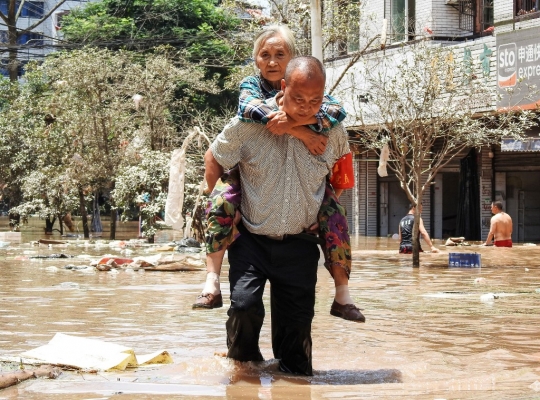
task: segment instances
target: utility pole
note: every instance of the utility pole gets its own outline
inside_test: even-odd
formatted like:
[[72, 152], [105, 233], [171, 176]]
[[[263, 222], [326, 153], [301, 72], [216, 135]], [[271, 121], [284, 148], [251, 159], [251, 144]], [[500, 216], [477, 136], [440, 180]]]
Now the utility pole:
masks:
[[311, 0], [311, 28], [312, 50], [312, 56], [317, 57], [322, 63], [323, 61], [322, 33], [322, 29], [321, 12], [322, 11], [321, 4], [321, 0]]

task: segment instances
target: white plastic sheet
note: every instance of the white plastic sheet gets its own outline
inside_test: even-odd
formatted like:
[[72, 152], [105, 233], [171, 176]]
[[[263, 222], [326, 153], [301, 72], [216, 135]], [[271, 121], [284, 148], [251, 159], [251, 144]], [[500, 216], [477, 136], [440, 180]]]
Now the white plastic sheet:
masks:
[[379, 165], [377, 171], [380, 177], [385, 177], [388, 175], [387, 170], [387, 163], [389, 159], [389, 148], [387, 144], [385, 144], [381, 150], [379, 162]]
[[61, 365], [84, 369], [105, 371], [114, 369], [119, 370], [125, 370], [126, 367], [135, 367], [145, 364], [168, 364], [174, 362], [168, 352], [164, 351], [158, 351], [152, 354], [136, 356], [134, 351], [130, 348], [117, 344], [105, 342], [98, 340], [72, 336], [60, 333], [57, 333], [49, 343], [45, 345], [24, 353], [21, 356], [41, 361], [48, 364]]
[[182, 214], [184, 198], [185, 167], [186, 159], [186, 150], [183, 145], [182, 148], [174, 150], [171, 157], [169, 183], [168, 193], [165, 208], [165, 223], [170, 226], [175, 230], [182, 231], [184, 224], [184, 220]]

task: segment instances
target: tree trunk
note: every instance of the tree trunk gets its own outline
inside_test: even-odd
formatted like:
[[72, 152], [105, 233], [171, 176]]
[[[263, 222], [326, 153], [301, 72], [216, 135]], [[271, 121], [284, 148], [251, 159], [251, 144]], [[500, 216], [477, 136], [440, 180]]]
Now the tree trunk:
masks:
[[57, 216], [57, 217], [59, 221], [60, 234], [63, 236], [64, 232], [63, 234], [63, 219], [61, 214], [59, 213]]
[[115, 240], [116, 228], [117, 210], [115, 209], [111, 209], [110, 214], [110, 235], [109, 239], [111, 240]]
[[18, 78], [18, 66], [19, 64], [17, 59], [18, 53], [18, 46], [17, 41], [18, 37], [16, 25], [16, 9], [15, 4], [8, 4], [8, 13], [7, 17], [8, 21], [8, 66], [9, 78], [11, 82], [17, 82]]
[[413, 268], [419, 268], [420, 264], [419, 255], [420, 251], [419, 228], [419, 222], [421, 218], [419, 208], [420, 207], [416, 206], [414, 216], [414, 222], [412, 236], [412, 250], [413, 248], [412, 258]]
[[54, 216], [51, 222], [50, 216], [47, 216], [45, 220], [45, 234], [52, 234], [53, 230], [53, 227], [56, 220], [56, 216], [55, 218]]
[[80, 206], [81, 218], [83, 227], [84, 237], [86, 239], [88, 239], [90, 234], [89, 230], [87, 213], [84, 195], [82, 188], [78, 188]]
[[421, 158], [420, 160], [414, 160], [414, 169], [413, 173], [414, 179], [414, 192], [415, 198], [414, 205], [415, 203], [414, 221], [412, 237], [413, 256], [412, 259], [413, 264], [413, 268], [420, 268], [420, 245], [419, 230], [421, 215], [421, 208], [423, 196], [423, 191], [421, 182], [422, 178], [422, 170], [421, 166], [423, 162]]
[[51, 379], [55, 379], [61, 374], [61, 370], [48, 365], [44, 365], [34, 370], [21, 370], [12, 372], [2, 373], [0, 376], [0, 390], [17, 384], [25, 380], [33, 378], [44, 377]]

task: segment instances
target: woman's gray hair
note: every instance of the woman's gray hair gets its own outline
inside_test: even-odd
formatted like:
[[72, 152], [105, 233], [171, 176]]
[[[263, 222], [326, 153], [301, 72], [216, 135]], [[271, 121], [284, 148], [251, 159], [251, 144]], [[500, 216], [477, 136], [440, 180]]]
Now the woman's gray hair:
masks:
[[292, 31], [288, 27], [284, 25], [268, 25], [264, 30], [259, 33], [255, 39], [253, 51], [253, 59], [256, 60], [257, 55], [264, 42], [269, 38], [276, 36], [281, 36], [283, 39], [292, 57], [296, 57], [296, 47], [294, 35]]

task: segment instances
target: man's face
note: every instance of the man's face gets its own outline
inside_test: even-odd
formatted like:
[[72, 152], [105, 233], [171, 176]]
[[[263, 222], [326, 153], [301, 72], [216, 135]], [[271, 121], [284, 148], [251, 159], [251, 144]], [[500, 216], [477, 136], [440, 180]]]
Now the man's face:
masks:
[[282, 89], [284, 93], [282, 106], [282, 110], [290, 116], [296, 121], [302, 124], [314, 116], [319, 110], [323, 101], [324, 91], [324, 80], [321, 76], [314, 78], [308, 79], [306, 75], [300, 71], [293, 71], [289, 80], [288, 86], [282, 79]]

